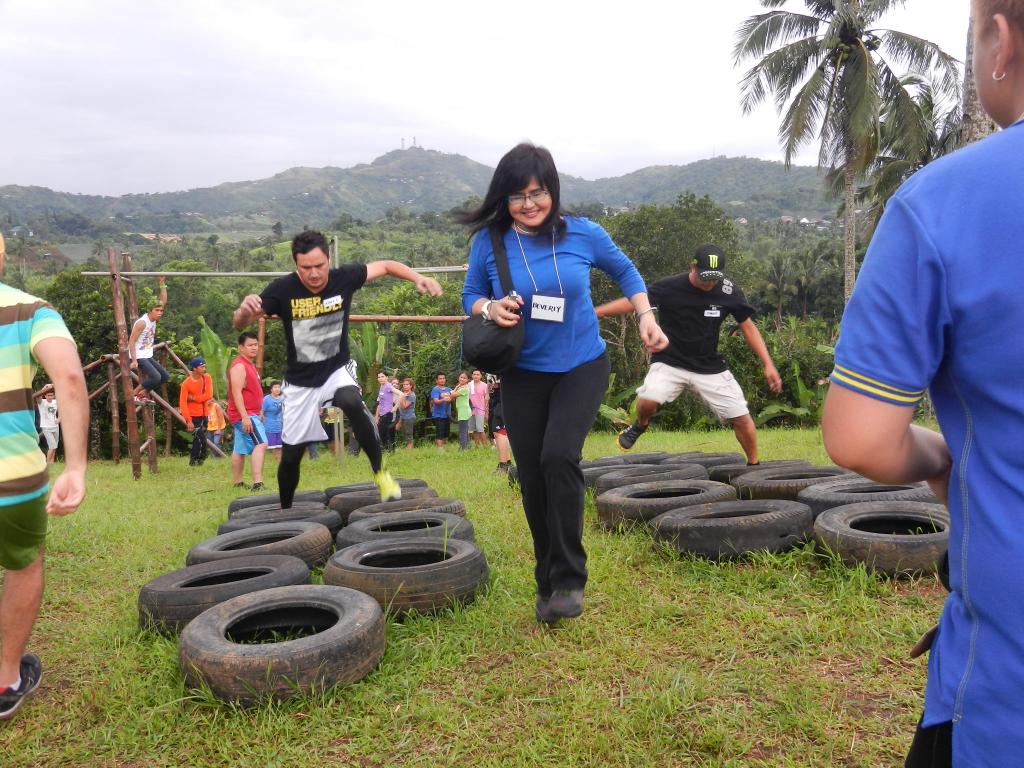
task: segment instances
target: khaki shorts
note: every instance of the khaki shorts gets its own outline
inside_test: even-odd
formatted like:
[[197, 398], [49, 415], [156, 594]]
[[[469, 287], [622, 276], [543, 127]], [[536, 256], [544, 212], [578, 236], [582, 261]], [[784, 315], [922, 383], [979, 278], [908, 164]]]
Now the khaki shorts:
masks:
[[46, 494], [36, 498], [12, 505], [0, 506], [0, 568], [11, 570], [21, 570], [32, 564], [38, 558], [40, 549], [45, 542], [48, 519], [45, 509], [46, 505]]
[[749, 410], [741, 389], [729, 371], [713, 374], [701, 374], [661, 363], [652, 363], [643, 384], [637, 389], [637, 394], [641, 398], [661, 404], [674, 401], [686, 388], [698, 394], [722, 422], [749, 414]]

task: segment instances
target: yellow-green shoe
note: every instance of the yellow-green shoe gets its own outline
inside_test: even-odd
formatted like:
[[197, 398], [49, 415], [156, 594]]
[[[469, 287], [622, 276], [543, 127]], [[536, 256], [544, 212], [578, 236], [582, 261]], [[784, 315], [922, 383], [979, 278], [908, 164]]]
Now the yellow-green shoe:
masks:
[[381, 501], [383, 502], [400, 499], [402, 494], [401, 486], [393, 478], [389, 471], [383, 470], [374, 474], [374, 481], [379, 491]]

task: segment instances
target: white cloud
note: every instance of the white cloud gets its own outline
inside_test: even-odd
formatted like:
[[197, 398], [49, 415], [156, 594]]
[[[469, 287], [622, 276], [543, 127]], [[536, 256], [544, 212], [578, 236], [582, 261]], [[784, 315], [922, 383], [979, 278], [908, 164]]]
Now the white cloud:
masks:
[[[755, 0], [723, 0], [711, 6], [694, 3], [571, 1], [547, 4], [491, 4], [458, 0], [442, 4], [358, 1], [229, 2], [99, 0], [95, 3], [0, 1], [0, 44], [5, 115], [0, 124], [0, 183], [38, 184], [64, 190], [113, 194], [188, 188], [270, 175], [292, 166], [355, 165], [398, 147], [402, 138], [492, 164], [515, 142], [528, 137], [551, 148], [563, 171], [590, 178], [621, 174], [649, 164], [675, 164], [719, 154], [781, 158], [776, 139], [778, 119], [771, 104], [743, 117], [738, 106], [738, 71], [730, 56], [739, 21], [761, 9]], [[891, 25], [933, 40], [962, 56], [968, 4], [910, 0]]]

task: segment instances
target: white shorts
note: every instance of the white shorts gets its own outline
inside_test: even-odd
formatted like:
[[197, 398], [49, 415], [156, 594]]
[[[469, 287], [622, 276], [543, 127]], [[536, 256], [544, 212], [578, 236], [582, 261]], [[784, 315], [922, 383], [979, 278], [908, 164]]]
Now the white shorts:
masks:
[[688, 389], [698, 394], [722, 422], [749, 414], [748, 407], [741, 389], [729, 371], [713, 374], [700, 374], [662, 363], [652, 363], [643, 383], [637, 390], [637, 395], [641, 398], [661, 404], [674, 401], [682, 391]]
[[351, 360], [346, 366], [338, 369], [319, 387], [304, 387], [284, 382], [282, 388], [282, 425], [281, 440], [284, 444], [297, 445], [309, 442], [320, 442], [329, 439], [320, 421], [320, 410], [323, 405], [332, 401], [337, 389], [347, 386], [358, 386], [355, 380], [356, 364]]
[[59, 436], [59, 427], [54, 427], [52, 428], [43, 428], [42, 433], [47, 445], [48, 450], [56, 450], [58, 446]]
[[469, 432], [484, 432], [484, 416], [481, 414], [474, 414], [470, 416], [469, 423]]

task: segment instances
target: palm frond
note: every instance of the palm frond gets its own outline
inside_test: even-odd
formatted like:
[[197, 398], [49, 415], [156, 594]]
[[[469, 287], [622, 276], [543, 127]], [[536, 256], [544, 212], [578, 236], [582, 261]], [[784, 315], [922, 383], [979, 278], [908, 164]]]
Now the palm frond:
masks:
[[823, 114], [827, 111], [829, 86], [826, 69], [824, 63], [816, 68], [811, 76], [795, 95], [780, 125], [779, 136], [785, 150], [785, 163], [788, 168], [793, 157], [804, 143], [812, 137], [821, 121]]
[[877, 152], [880, 141], [880, 113], [881, 109], [878, 72], [873, 59], [862, 41], [853, 47], [843, 69], [842, 86], [842, 98], [846, 114], [846, 132], [852, 154], [846, 162], [853, 162], [856, 172], [863, 173], [867, 169]]
[[734, 65], [738, 65], [748, 57], [760, 57], [779, 44], [785, 44], [796, 38], [811, 36], [817, 32], [821, 23], [818, 18], [784, 11], [773, 11], [750, 17], [743, 22], [737, 32], [737, 40], [733, 50]]
[[933, 72], [938, 75], [937, 90], [941, 97], [960, 102], [962, 89], [962, 77], [961, 62], [945, 52], [937, 45], [919, 37], [893, 30], [877, 30], [881, 41], [881, 51], [895, 63], [904, 66], [913, 71], [924, 73]]
[[741, 97], [741, 106], [744, 113], [748, 113], [766, 97], [769, 92], [775, 93], [777, 106], [781, 109], [793, 91], [804, 78], [808, 70], [818, 65], [820, 58], [820, 46], [818, 38], [812, 37], [791, 43], [770, 53], [747, 72], [740, 81]]

